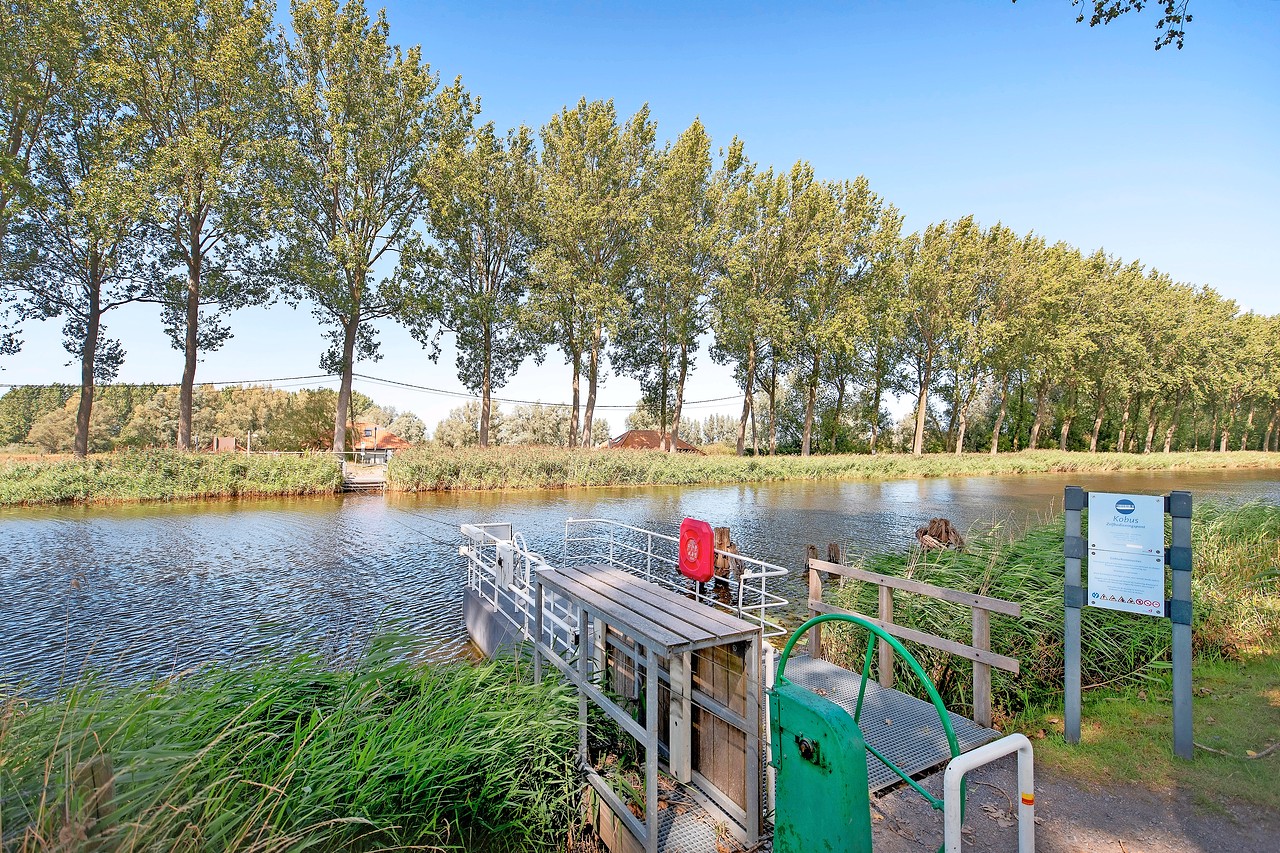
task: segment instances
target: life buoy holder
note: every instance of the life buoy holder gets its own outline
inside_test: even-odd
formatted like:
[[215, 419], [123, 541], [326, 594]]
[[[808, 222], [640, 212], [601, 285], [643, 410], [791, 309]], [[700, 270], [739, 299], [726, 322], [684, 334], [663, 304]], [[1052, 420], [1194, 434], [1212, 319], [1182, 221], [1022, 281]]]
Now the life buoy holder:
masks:
[[679, 541], [679, 569], [684, 576], [701, 583], [707, 582], [713, 577], [714, 547], [714, 534], [710, 523], [686, 517], [681, 523]]

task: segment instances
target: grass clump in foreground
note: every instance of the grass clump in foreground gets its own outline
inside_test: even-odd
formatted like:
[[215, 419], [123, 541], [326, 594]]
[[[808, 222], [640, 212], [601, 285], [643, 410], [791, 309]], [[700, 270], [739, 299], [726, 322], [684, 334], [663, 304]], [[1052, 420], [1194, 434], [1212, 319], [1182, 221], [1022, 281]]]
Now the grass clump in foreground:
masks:
[[135, 501], [246, 496], [287, 496], [337, 493], [342, 485], [341, 467], [332, 455], [270, 455], [182, 453], [165, 449], [94, 455], [82, 460], [72, 458], [35, 462], [25, 461], [0, 463], [0, 505], [33, 504], [81, 501]]
[[[4, 850], [27, 851], [77, 847], [76, 840], [88, 839], [105, 849], [285, 851], [459, 846], [490, 849], [543, 849], [562, 841], [574, 806], [576, 707], [564, 687], [550, 681], [534, 686], [514, 663], [419, 665], [403, 661], [400, 647], [386, 639], [353, 668], [335, 672], [313, 656], [246, 671], [213, 669], [173, 682], [121, 688], [83, 684], [52, 700], [8, 696], [0, 706], [0, 833]], [[92, 804], [66, 783], [77, 765], [101, 752], [111, 756], [116, 777], [112, 813], [96, 826], [88, 816]]]
[[543, 447], [442, 448], [431, 447], [397, 453], [388, 464], [388, 487], [406, 492], [490, 489], [535, 489], [600, 486], [683, 485], [764, 482], [784, 480], [924, 478], [930, 477], [1099, 471], [1246, 468], [1280, 468], [1280, 454], [1255, 452], [1143, 454], [1088, 453], [1041, 450], [1001, 454], [934, 454], [918, 457], [906, 454], [748, 457], [664, 453], [638, 450], [577, 450]]
[[[1011, 538], [998, 526], [972, 535], [965, 552], [921, 552], [875, 555], [862, 563], [868, 570], [1013, 601], [1023, 606], [1020, 619], [992, 614], [992, 649], [1020, 660], [1019, 675], [993, 669], [993, 703], [1008, 715], [1061, 697], [1063, 678], [1063, 524], [1061, 518]], [[1237, 508], [1200, 506], [1193, 521], [1193, 642], [1198, 660], [1237, 660], [1248, 654], [1280, 654], [1280, 507], [1250, 503]], [[1086, 690], [1163, 678], [1168, 668], [1172, 631], [1167, 620], [1086, 607], [1082, 615], [1082, 682]], [[918, 595], [898, 594], [894, 601], [894, 622], [966, 644], [972, 642], [968, 608]], [[952, 655], [908, 643], [951, 708], [972, 709], [972, 668], [970, 662]], [[832, 658], [860, 671], [866, 634], [838, 627], [829, 632]], [[865, 613], [876, 614], [876, 586], [851, 581], [833, 594], [835, 604]], [[913, 684], [909, 672], [901, 668], [902, 684]]]

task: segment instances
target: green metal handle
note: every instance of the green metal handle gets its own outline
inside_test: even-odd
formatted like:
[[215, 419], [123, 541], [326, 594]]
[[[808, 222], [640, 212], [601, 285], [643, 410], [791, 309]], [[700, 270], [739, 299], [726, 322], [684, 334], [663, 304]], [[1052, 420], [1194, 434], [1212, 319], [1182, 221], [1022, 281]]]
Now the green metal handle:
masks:
[[[925, 689], [941, 720], [953, 759], [960, 754], [957, 739], [944, 704], [934, 685], [913, 655], [895, 638], [878, 626], [862, 618], [847, 614], [823, 614], [813, 617], [797, 628], [783, 648], [777, 668], [776, 678], [790, 684], [783, 674], [793, 647], [801, 635], [811, 628], [824, 622], [835, 621], [850, 623], [865, 628], [876, 638], [888, 642], [895, 652], [902, 656]], [[873, 641], [869, 641], [862, 677], [864, 687], [869, 673], [870, 653]], [[859, 722], [862, 695], [860, 691], [855, 722]], [[892, 769], [898, 769], [886, 761]]]
[[[810, 618], [795, 631], [785, 644], [777, 666], [776, 681], [792, 684], [783, 674], [792, 650], [800, 636], [816, 625], [831, 621], [847, 622], [867, 629], [869, 634], [858, 698], [853, 719], [859, 726], [862, 706], [876, 638], [884, 640], [904, 659], [926, 690], [943, 726], [952, 758], [960, 754], [957, 739], [944, 704], [935, 686], [912, 654], [895, 638], [878, 626], [860, 617], [842, 613], [827, 613]], [[867, 750], [921, 795], [935, 809], [943, 809], [943, 801], [933, 796], [879, 751], [867, 744]], [[961, 780], [961, 819], [963, 819], [967, 797], [967, 780]], [[943, 853], [941, 845], [937, 853]]]

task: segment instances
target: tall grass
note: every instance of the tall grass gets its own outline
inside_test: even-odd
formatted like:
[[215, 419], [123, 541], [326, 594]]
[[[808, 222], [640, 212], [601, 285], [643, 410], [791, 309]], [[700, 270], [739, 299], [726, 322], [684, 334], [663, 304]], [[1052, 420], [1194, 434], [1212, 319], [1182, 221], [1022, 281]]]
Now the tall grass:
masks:
[[1034, 451], [993, 455], [984, 454], [911, 456], [906, 454], [866, 455], [748, 457], [682, 454], [635, 450], [576, 450], [543, 447], [449, 448], [432, 447], [397, 453], [388, 464], [388, 487], [409, 492], [445, 490], [505, 489], [538, 489], [590, 486], [679, 485], [826, 479], [880, 479], [1094, 471], [1241, 468], [1280, 468], [1280, 454], [1254, 452], [1145, 454], [1095, 454], [1053, 451]]
[[[564, 687], [552, 682], [534, 686], [513, 663], [418, 665], [405, 662], [392, 644], [382, 643], [352, 669], [334, 672], [311, 656], [248, 671], [212, 670], [176, 682], [126, 688], [81, 685], [54, 700], [27, 700], [11, 694], [0, 707], [0, 832], [5, 850], [74, 849], [87, 839], [105, 850], [260, 851], [463, 847], [494, 849], [545, 849], [564, 839], [578, 789], [573, 761], [577, 709]], [[88, 815], [85, 796], [67, 783], [76, 765], [101, 752], [112, 756], [115, 772], [113, 812], [96, 826]]]
[[[1005, 713], [1012, 713], [1061, 693], [1063, 678], [1063, 524], [1061, 518], [1012, 538], [998, 525], [973, 533], [965, 551], [874, 555], [862, 564], [869, 570], [1018, 602], [1022, 607], [1022, 617], [991, 616], [992, 650], [1019, 659], [1019, 675], [993, 669], [993, 700]], [[1197, 655], [1229, 658], [1253, 651], [1280, 653], [1280, 507], [1252, 504], [1237, 508], [1201, 507], [1193, 520], [1193, 640]], [[1082, 614], [1082, 681], [1086, 688], [1132, 682], [1168, 667], [1171, 633], [1169, 621], [1087, 607]], [[894, 601], [894, 622], [969, 645], [972, 640], [967, 608], [917, 595], [898, 593]], [[972, 708], [972, 667], [970, 662], [948, 654], [908, 643], [951, 707]], [[860, 671], [866, 633], [836, 628], [823, 638], [833, 660]], [[841, 606], [874, 615], [877, 607], [876, 586], [851, 581], [828, 596]], [[910, 684], [910, 676], [903, 668], [904, 683]]]
[[0, 463], [0, 505], [52, 503], [78, 501], [135, 501], [244, 496], [280, 496], [336, 493], [342, 486], [341, 465], [330, 455], [263, 455], [184, 453], [160, 450], [94, 455], [82, 460], [66, 458], [49, 461], [12, 461]]

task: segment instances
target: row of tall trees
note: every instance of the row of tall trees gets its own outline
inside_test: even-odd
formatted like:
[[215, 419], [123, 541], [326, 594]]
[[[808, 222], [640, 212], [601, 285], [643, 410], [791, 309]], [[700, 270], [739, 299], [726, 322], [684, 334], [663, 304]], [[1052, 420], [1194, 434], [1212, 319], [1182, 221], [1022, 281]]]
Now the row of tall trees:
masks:
[[228, 311], [277, 299], [311, 306], [330, 337], [321, 366], [341, 376], [333, 418], [333, 448], [344, 449], [354, 363], [379, 357], [373, 321], [393, 317], [438, 358], [442, 334], [455, 342], [459, 378], [479, 399], [475, 436], [482, 446], [495, 431], [493, 396], [525, 362], [558, 349], [571, 373], [566, 445], [592, 445], [599, 388], [610, 370], [640, 382], [643, 406], [673, 449], [682, 427], [686, 383], [706, 342], [713, 360], [731, 366], [744, 397], [735, 440], [738, 453], [880, 447], [886, 399], [909, 393], [917, 401], [911, 448], [974, 449], [980, 432], [991, 449], [1042, 446], [1055, 424], [1064, 448], [1091, 417], [1088, 446], [1127, 449], [1140, 422], [1147, 450], [1161, 429], [1169, 447], [1187, 416], [1208, 418], [1224, 446], [1238, 432], [1247, 446], [1260, 416], [1268, 444], [1277, 431], [1277, 322], [1136, 263], [961, 218], [904, 235], [902, 214], [865, 181], [821, 181], [803, 160], [784, 170], [753, 163], [738, 138], [716, 153], [700, 121], [661, 144], [647, 107], [624, 119], [610, 101], [582, 101], [555, 114], [538, 132], [478, 124], [478, 103], [457, 80], [442, 84], [419, 53], [394, 46], [384, 14], [371, 18], [360, 0], [296, 0], [288, 32], [276, 31], [273, 5], [262, 0], [11, 0], [3, 6], [0, 180], [0, 274], [5, 316], [63, 320], [67, 348], [82, 364], [75, 451], [88, 452], [94, 384], [115, 377], [125, 349], [106, 333], [105, 315], [130, 301], [156, 302], [183, 362], [176, 444], [190, 448], [197, 361], [229, 338]]

